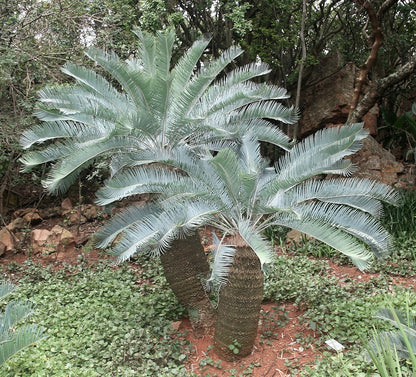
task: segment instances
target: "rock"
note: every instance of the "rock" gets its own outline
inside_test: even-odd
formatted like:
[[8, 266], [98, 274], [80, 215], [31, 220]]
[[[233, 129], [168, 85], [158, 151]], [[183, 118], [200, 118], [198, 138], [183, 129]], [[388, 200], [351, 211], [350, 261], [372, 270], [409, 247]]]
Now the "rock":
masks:
[[410, 189], [414, 190], [416, 187], [416, 164], [408, 163], [404, 163], [404, 170], [401, 174], [400, 172], [399, 180], [395, 185], [395, 187], [400, 188]]
[[364, 140], [362, 149], [351, 158], [352, 162], [359, 167], [353, 176], [363, 178], [375, 179], [389, 185], [395, 185], [399, 180], [399, 175], [404, 169], [403, 164], [397, 161], [391, 153], [383, 148], [373, 137], [369, 136]]
[[79, 221], [79, 216], [75, 209], [74, 209], [71, 201], [68, 197], [62, 201], [61, 205], [62, 211], [61, 215], [65, 218], [63, 219], [70, 224], [78, 223]]
[[51, 238], [56, 242], [57, 246], [57, 251], [60, 252], [64, 252], [66, 253], [75, 251], [75, 247], [76, 241], [74, 236], [71, 232], [64, 228], [58, 225], [56, 225], [52, 228], [51, 232], [52, 234]]
[[38, 224], [42, 222], [42, 219], [37, 209], [32, 209], [34, 210], [30, 211], [23, 216], [23, 220], [28, 224], [34, 225]]
[[176, 321], [171, 323], [171, 328], [176, 331], [180, 331], [179, 330], [182, 324], [182, 321]]
[[6, 252], [15, 250], [16, 243], [16, 239], [14, 235], [12, 235], [10, 231], [6, 228], [2, 228], [0, 231], [0, 255], [2, 255]]
[[62, 213], [71, 211], [73, 208], [73, 206], [71, 200], [68, 198], [67, 198], [63, 200], [61, 204], [61, 207], [63, 211], [64, 212]]
[[45, 229], [36, 229], [31, 231], [31, 243], [30, 245], [33, 253], [36, 254], [42, 253], [47, 254], [53, 253], [55, 250], [55, 245], [53, 245], [48, 242], [50, 239], [51, 233], [49, 230]]
[[6, 245], [1, 242], [0, 243], [0, 256], [2, 256], [6, 253], [7, 249], [6, 251]]
[[65, 220], [70, 224], [82, 224], [88, 221], [92, 221], [96, 219], [102, 211], [102, 207], [97, 206], [92, 204], [87, 204], [85, 205], [77, 206], [69, 210], [65, 210], [62, 214]]
[[59, 207], [52, 207], [41, 209], [39, 209], [39, 214], [43, 219], [47, 219], [55, 217], [60, 217], [62, 213], [62, 209], [59, 205]]
[[64, 219], [64, 225], [71, 225], [79, 222], [79, 216], [77, 211], [76, 210], [72, 210], [68, 212], [63, 212], [62, 215]]
[[377, 135], [378, 123], [379, 108], [377, 104], [371, 108], [367, 114], [363, 117], [364, 127], [368, 129], [371, 135]]
[[[83, 234], [81, 233], [76, 239], [76, 246], [78, 247], [81, 245], [87, 245], [90, 243], [91, 239], [91, 234]], [[91, 243], [89, 246], [93, 247]]]
[[9, 231], [19, 230], [24, 228], [27, 226], [27, 222], [21, 217], [15, 218], [12, 222], [7, 225], [7, 229], [11, 230]]
[[50, 254], [56, 252], [66, 253], [75, 251], [75, 238], [73, 234], [59, 225], [55, 225], [50, 231], [46, 229], [36, 229], [31, 232], [31, 244], [33, 252], [36, 254], [40, 253], [45, 254]]
[[77, 224], [81, 224], [86, 222], [86, 218], [81, 213], [81, 216], [78, 208], [73, 208], [71, 211], [65, 214], [63, 214], [64, 216], [64, 221], [68, 223], [68, 225]]
[[302, 137], [309, 135], [331, 124], [344, 124], [347, 119], [354, 90], [354, 84], [357, 68], [352, 64], [344, 64], [337, 55], [325, 57], [320, 64], [316, 66], [311, 76], [307, 81], [312, 84], [302, 90], [301, 103], [301, 117], [299, 124]]
[[81, 211], [82, 215], [87, 219], [85, 220], [91, 221], [97, 218], [102, 211], [102, 207], [96, 205], [90, 204], [86, 204], [88, 205], [82, 205], [81, 207]]
[[[299, 122], [302, 137], [309, 135], [322, 128], [343, 125], [347, 120], [354, 91], [354, 83], [358, 70], [353, 64], [345, 64], [337, 55], [324, 57], [320, 65], [315, 68], [308, 81], [310, 85], [304, 89], [301, 100], [301, 118]], [[397, 184], [404, 169], [403, 164], [398, 162], [393, 155], [379, 144], [370, 136], [364, 141], [362, 149], [351, 158], [358, 167], [354, 176], [378, 180], [386, 184], [393, 185]], [[376, 134], [379, 109], [376, 104], [363, 118], [365, 128], [369, 129], [370, 134]]]
[[[323, 128], [336, 124], [345, 124], [349, 115], [354, 89], [355, 83], [359, 70], [354, 64], [344, 62], [340, 56], [334, 54], [326, 57], [322, 58], [320, 64], [315, 66], [307, 82], [309, 84], [302, 91], [300, 107], [301, 109], [301, 117], [299, 121], [300, 136], [305, 137]], [[365, 128], [369, 129], [371, 135], [377, 134], [377, 123], [379, 112], [379, 108], [376, 104], [363, 118]]]
[[41, 223], [43, 219], [40, 215], [39, 210], [34, 208], [23, 208], [25, 209], [20, 209], [16, 211], [12, 214], [14, 218], [22, 217], [26, 224], [28, 224], [35, 225]]
[[307, 239], [311, 239], [312, 237], [308, 235], [307, 235], [297, 230], [293, 229], [287, 233], [286, 238], [286, 242], [291, 243], [299, 243], [301, 240], [302, 242], [302, 237], [306, 236]]

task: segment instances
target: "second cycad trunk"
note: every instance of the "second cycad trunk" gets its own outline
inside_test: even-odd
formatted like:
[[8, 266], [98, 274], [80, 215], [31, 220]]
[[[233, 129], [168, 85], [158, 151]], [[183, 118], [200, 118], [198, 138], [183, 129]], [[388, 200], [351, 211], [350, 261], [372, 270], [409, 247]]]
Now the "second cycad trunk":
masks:
[[214, 345], [216, 353], [225, 360], [233, 360], [241, 358], [250, 354], [252, 350], [256, 336], [263, 293], [263, 286], [264, 280], [259, 259], [252, 249], [240, 239], [234, 238], [226, 242], [237, 246], [233, 264], [230, 269], [227, 284], [221, 288], [219, 301], [218, 305], [217, 322], [215, 330]]
[[203, 286], [202, 279], [207, 277], [210, 271], [209, 265], [198, 235], [194, 235], [184, 239], [180, 239], [173, 242], [171, 248], [165, 253], [161, 255], [161, 260], [165, 276], [171, 288], [177, 297], [180, 303], [188, 309], [189, 317], [195, 336], [199, 337], [207, 333], [213, 328], [215, 321], [216, 313]]

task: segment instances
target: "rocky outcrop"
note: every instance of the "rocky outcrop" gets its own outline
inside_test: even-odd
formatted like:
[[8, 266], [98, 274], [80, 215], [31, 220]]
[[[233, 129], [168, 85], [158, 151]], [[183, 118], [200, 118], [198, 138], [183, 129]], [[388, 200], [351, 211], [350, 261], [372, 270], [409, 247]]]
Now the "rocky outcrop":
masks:
[[362, 178], [366, 178], [375, 179], [389, 185], [396, 185], [399, 180], [399, 176], [404, 170], [403, 164], [397, 161], [393, 155], [382, 147], [375, 139], [370, 136], [365, 139], [361, 150], [352, 157], [352, 161], [359, 167], [353, 175]]
[[48, 255], [56, 252], [61, 253], [69, 253], [74, 252], [76, 244], [75, 237], [71, 232], [64, 228], [56, 224], [50, 231], [46, 229], [36, 229], [31, 232], [31, 238], [30, 245], [33, 253], [36, 254], [40, 253]]
[[91, 204], [85, 204], [78, 206], [74, 207], [68, 198], [62, 202], [62, 212], [61, 216], [68, 222], [72, 224], [82, 224], [95, 219], [103, 212], [103, 208], [99, 206]]
[[349, 112], [349, 107], [351, 103], [357, 69], [353, 64], [344, 64], [336, 55], [325, 58], [320, 64], [316, 66], [311, 76], [308, 80], [309, 85], [303, 88], [301, 98], [301, 118], [299, 122], [299, 127], [302, 137], [309, 135], [329, 125], [342, 124], [346, 122]]
[[[341, 126], [347, 121], [354, 88], [354, 84], [358, 70], [352, 63], [345, 64], [335, 55], [326, 58], [318, 65], [309, 79], [310, 86], [305, 88], [302, 93], [301, 106], [301, 118], [299, 123], [302, 138], [319, 130], [326, 127]], [[362, 149], [351, 159], [357, 167], [355, 176], [378, 180], [389, 185], [400, 186], [401, 177], [404, 167], [402, 163], [397, 161], [391, 153], [384, 148], [370, 135], [364, 142]], [[368, 128], [371, 135], [376, 135], [379, 110], [376, 104], [364, 117], [364, 127]]]
[[[60, 206], [41, 209], [27, 208], [18, 210], [14, 212], [12, 221], [4, 228], [0, 230], [0, 256], [7, 252], [19, 249], [25, 250], [27, 248], [31, 253], [35, 254], [48, 255], [54, 253], [70, 253], [74, 251], [76, 247], [87, 241], [93, 231], [84, 232], [76, 236], [69, 230], [81, 225], [94, 220], [101, 215], [105, 217], [109, 215], [103, 213], [103, 208], [99, 206], [91, 204], [87, 204], [74, 207], [68, 198], [63, 200]], [[56, 225], [51, 228], [51, 224], [57, 224], [61, 225]], [[31, 228], [30, 235], [26, 232]]]
[[[308, 85], [302, 89], [300, 108], [301, 106], [301, 118], [299, 122], [300, 136], [303, 137], [313, 133], [322, 128], [345, 123], [349, 115], [356, 77], [358, 73], [358, 69], [353, 63], [345, 63], [336, 55], [325, 57], [315, 68], [308, 81]], [[369, 130], [372, 135], [376, 134], [379, 110], [376, 104], [364, 117], [363, 121], [365, 127]]]

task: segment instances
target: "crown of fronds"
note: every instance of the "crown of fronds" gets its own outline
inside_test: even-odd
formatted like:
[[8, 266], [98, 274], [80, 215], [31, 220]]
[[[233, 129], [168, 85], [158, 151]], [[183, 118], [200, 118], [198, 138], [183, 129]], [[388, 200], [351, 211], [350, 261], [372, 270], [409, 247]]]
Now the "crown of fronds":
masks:
[[275, 101], [288, 98], [287, 90], [271, 85], [253, 82], [255, 78], [267, 74], [270, 70], [266, 64], [250, 64], [224, 72], [231, 62], [243, 52], [240, 48], [233, 46], [216, 59], [202, 59], [210, 40], [204, 37], [197, 40], [173, 67], [171, 62], [175, 39], [173, 30], [160, 31], [154, 35], [137, 30], [138, 44], [137, 55], [123, 62], [115, 53], [91, 47], [86, 54], [107, 73], [111, 81], [90, 69], [67, 62], [62, 71], [74, 79], [75, 84], [45, 88], [39, 92], [39, 102], [36, 116], [44, 122], [24, 132], [21, 138], [21, 145], [26, 149], [42, 143], [44, 148], [26, 153], [21, 160], [28, 171], [33, 166], [50, 162], [54, 163], [44, 184], [50, 192], [63, 192], [67, 190], [82, 170], [94, 164], [97, 159], [109, 158], [112, 174], [116, 173], [119, 169], [142, 162], [141, 152], [151, 150], [156, 153], [190, 145], [198, 153], [210, 153], [206, 146], [211, 146], [214, 150], [220, 146], [232, 147], [250, 130], [255, 130], [257, 139], [274, 144], [286, 150], [292, 146], [289, 138], [269, 121], [271, 119], [290, 124], [297, 120], [299, 114], [292, 108], [287, 108]]
[[[121, 232], [126, 236], [112, 249], [121, 261], [127, 259], [135, 252], [148, 252], [158, 254], [165, 251], [172, 240], [203, 225], [211, 225], [230, 235], [239, 234], [258, 256], [262, 265], [272, 261], [274, 253], [273, 247], [262, 235], [263, 230], [272, 225], [281, 225], [300, 230], [326, 243], [350, 257], [360, 269], [366, 268], [373, 254], [380, 256], [387, 254], [390, 247], [390, 236], [377, 219], [382, 212], [380, 201], [397, 202], [397, 194], [386, 185], [370, 180], [351, 178], [324, 180], [311, 180], [314, 176], [323, 172], [349, 174], [351, 164], [343, 158], [355, 152], [366, 133], [360, 123], [337, 129], [324, 130], [316, 137], [307, 138], [289, 151], [277, 164], [275, 169], [270, 169], [260, 155], [259, 144], [254, 136], [249, 134], [244, 136], [238, 150], [222, 149], [214, 157], [203, 159], [192, 158], [192, 154], [182, 156], [178, 167], [182, 172], [167, 171], [157, 166], [140, 166], [118, 174], [108, 181], [105, 188], [98, 191], [99, 203], [109, 203], [122, 197], [151, 191], [160, 195], [151, 207], [136, 207], [113, 219], [97, 236], [101, 241], [100, 246], [108, 246]], [[217, 272], [226, 269], [231, 256], [228, 252], [223, 258], [216, 254], [217, 261], [226, 261], [215, 271], [220, 280], [225, 276]]]

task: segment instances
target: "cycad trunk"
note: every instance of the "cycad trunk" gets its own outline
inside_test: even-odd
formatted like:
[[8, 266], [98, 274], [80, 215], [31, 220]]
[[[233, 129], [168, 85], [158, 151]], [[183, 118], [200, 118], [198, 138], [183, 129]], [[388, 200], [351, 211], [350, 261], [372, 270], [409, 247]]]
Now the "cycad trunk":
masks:
[[263, 293], [263, 285], [264, 281], [259, 259], [251, 248], [240, 240], [233, 240], [227, 241], [227, 243], [237, 245], [237, 249], [234, 260], [228, 276], [228, 282], [225, 286], [221, 288], [218, 306], [217, 319], [214, 338], [214, 348], [216, 353], [222, 358], [228, 361], [242, 358], [250, 354], [252, 350], [256, 336]]
[[209, 332], [215, 324], [216, 314], [211, 302], [202, 284], [202, 278], [206, 278], [210, 271], [208, 261], [198, 235], [194, 235], [183, 239], [176, 240], [168, 251], [161, 256], [161, 260], [165, 276], [171, 288], [177, 297], [180, 303], [188, 309], [189, 317], [195, 336], [199, 337]]

